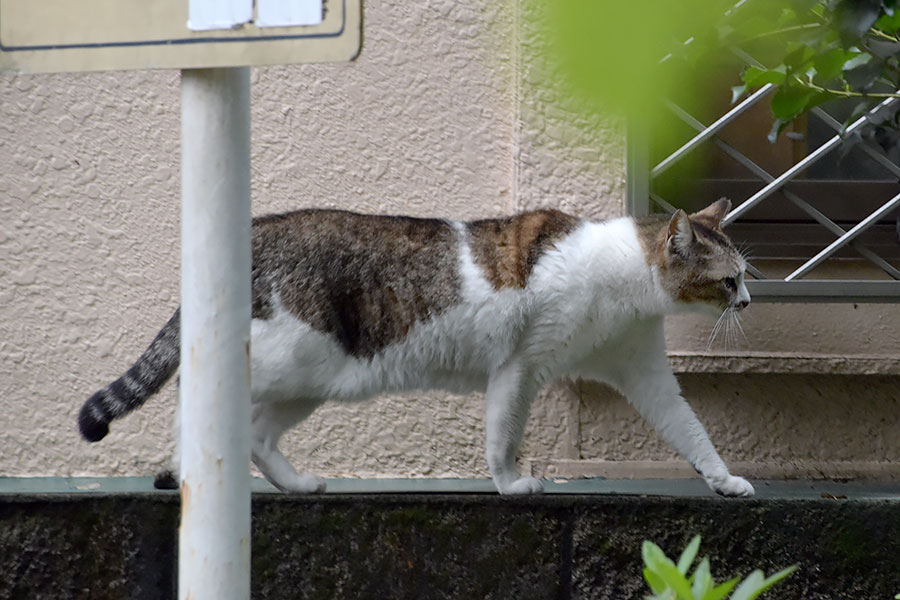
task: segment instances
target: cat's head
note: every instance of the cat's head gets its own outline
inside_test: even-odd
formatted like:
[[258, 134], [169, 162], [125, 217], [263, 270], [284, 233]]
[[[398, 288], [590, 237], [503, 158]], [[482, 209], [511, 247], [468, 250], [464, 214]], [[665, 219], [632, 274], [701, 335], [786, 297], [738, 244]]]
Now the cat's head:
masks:
[[661, 234], [658, 247], [660, 270], [663, 285], [678, 303], [690, 305], [705, 305], [720, 311], [729, 310], [740, 311], [750, 304], [750, 297], [744, 281], [746, 260], [721, 229], [721, 222], [732, 206], [729, 200], [721, 199], [700, 211], [689, 215], [683, 210], [676, 211]]

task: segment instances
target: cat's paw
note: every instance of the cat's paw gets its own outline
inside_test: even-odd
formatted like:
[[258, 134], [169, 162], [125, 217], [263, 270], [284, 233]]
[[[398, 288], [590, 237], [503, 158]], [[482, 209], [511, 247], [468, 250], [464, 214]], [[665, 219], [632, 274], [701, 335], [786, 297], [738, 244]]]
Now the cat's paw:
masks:
[[539, 479], [528, 476], [524, 476], [504, 486], [498, 486], [500, 493], [504, 495], [522, 495], [539, 494], [543, 492], [543, 485]]
[[169, 490], [178, 489], [179, 485], [179, 480], [177, 474], [171, 469], [165, 469], [158, 472], [155, 476], [153, 484], [155, 489], [164, 489]]
[[751, 497], [755, 495], [755, 491], [752, 485], [745, 479], [737, 476], [728, 475], [719, 479], [707, 481], [711, 489], [722, 496], [731, 497]]
[[308, 494], [321, 493], [325, 492], [326, 484], [324, 479], [310, 473], [305, 473], [298, 476], [288, 483], [282, 485], [274, 484], [282, 491], [288, 493]]

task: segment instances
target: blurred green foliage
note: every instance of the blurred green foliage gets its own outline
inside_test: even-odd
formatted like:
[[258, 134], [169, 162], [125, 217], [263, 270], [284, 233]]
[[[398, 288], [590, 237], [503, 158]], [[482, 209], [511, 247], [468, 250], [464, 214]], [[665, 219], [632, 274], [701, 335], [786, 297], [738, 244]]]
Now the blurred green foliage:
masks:
[[900, 81], [900, 0], [663, 0], [634, 0], [623, 2], [588, 0], [558, 0], [550, 10], [547, 26], [552, 38], [553, 54], [563, 76], [562, 86], [588, 110], [642, 119], [653, 132], [662, 125], [660, 99], [691, 95], [695, 104], [704, 102], [710, 90], [718, 88], [723, 71], [716, 66], [731, 61], [744, 73], [732, 90], [732, 103], [767, 83], [777, 88], [770, 102], [776, 120], [769, 138], [773, 140], [785, 125], [815, 106], [839, 97], [859, 97], [859, 106], [847, 120], [853, 119], [884, 97], [896, 96]]
[[677, 88], [701, 84], [704, 76], [696, 68], [713, 46], [716, 36], [712, 28], [729, 4], [716, 0], [634, 0], [623, 2], [613, 2], [590, 0], [563, 0], [553, 3], [549, 11], [548, 22], [553, 48], [565, 79], [564, 83], [588, 108], [629, 116], [641, 116], [658, 109], [658, 100]]
[[753, 600], [794, 572], [798, 567], [791, 566], [768, 577], [760, 570], [755, 570], [741, 582], [739, 577], [731, 579], [717, 585], [710, 572], [710, 563], [706, 557], [701, 560], [692, 574], [688, 576], [688, 571], [694, 563], [700, 546], [700, 536], [695, 536], [678, 558], [677, 563], [668, 558], [656, 544], [645, 540], [642, 547], [642, 554], [645, 566], [643, 574], [653, 593], [647, 600], [723, 600], [733, 591], [729, 600]]
[[813, 107], [838, 98], [859, 98], [857, 106], [847, 118], [847, 122], [854, 120], [879, 100], [896, 96], [900, 83], [900, 36], [900, 14], [897, 0], [820, 0], [783, 7], [763, 24], [765, 28], [751, 36], [731, 32], [729, 43], [745, 46], [764, 41], [769, 48], [768, 61], [748, 68], [742, 73], [743, 84], [734, 88], [734, 98], [738, 99], [746, 92], [770, 83], [778, 87], [771, 104], [775, 122], [769, 138], [773, 141], [786, 125]]

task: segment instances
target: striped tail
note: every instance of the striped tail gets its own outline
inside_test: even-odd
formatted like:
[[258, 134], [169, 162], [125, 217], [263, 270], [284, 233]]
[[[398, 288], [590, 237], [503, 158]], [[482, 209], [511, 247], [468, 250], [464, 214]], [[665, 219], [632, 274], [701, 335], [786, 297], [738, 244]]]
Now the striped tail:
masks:
[[109, 423], [140, 407], [153, 394], [159, 390], [178, 368], [180, 357], [180, 309], [178, 309], [135, 363], [126, 373], [102, 389], [93, 394], [84, 404], [79, 414], [78, 423], [82, 436], [93, 443], [105, 437], [109, 431]]

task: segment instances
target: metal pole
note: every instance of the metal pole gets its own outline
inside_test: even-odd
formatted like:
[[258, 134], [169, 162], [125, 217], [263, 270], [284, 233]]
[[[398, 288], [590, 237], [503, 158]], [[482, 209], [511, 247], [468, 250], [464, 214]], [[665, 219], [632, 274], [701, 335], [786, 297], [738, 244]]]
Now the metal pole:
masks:
[[250, 271], [250, 125], [248, 68], [182, 70], [182, 281], [180, 407], [180, 482], [182, 506], [179, 540], [179, 599], [247, 600], [250, 592], [250, 403], [249, 342], [251, 310]]
[[650, 212], [649, 165], [649, 137], [646, 126], [639, 118], [631, 118], [626, 125], [626, 204], [627, 214], [633, 216], [647, 216]]

